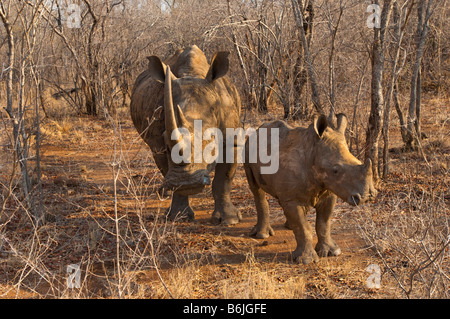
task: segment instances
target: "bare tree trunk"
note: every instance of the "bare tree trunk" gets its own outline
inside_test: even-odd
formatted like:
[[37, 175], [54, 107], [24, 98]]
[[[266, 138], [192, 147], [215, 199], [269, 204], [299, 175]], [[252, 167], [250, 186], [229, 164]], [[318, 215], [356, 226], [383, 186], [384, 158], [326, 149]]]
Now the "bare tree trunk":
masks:
[[[237, 55], [238, 56], [239, 64], [244, 75], [246, 88], [245, 89], [246, 94], [246, 98], [250, 103], [250, 105], [255, 104], [256, 104], [253, 97], [254, 97], [251, 91], [251, 87], [250, 83], [249, 78], [245, 64], [241, 51], [241, 50], [237, 42], [236, 32], [235, 32], [234, 28], [231, 28], [231, 33], [233, 44], [234, 47]], [[229, 16], [232, 23], [234, 22], [231, 11], [230, 0], [227, 0], [227, 7]]]
[[[7, 103], [5, 109], [10, 119], [13, 135], [13, 145], [21, 171], [22, 189], [26, 209], [30, 212], [36, 226], [41, 225], [43, 215], [41, 210], [35, 208], [30, 175], [28, 171], [29, 147], [28, 143], [29, 137], [25, 125], [25, 95], [26, 75], [25, 71], [28, 67], [28, 61], [32, 61], [31, 57], [35, 48], [36, 38], [36, 30], [38, 23], [39, 14], [43, 1], [32, 3], [22, 3], [20, 7], [12, 9], [9, 3], [5, 6], [4, 2], [0, 0], [0, 17], [6, 31], [8, 46], [8, 57], [7, 95]], [[16, 69], [16, 57], [19, 72], [18, 91], [18, 96], [14, 97], [14, 72]], [[20, 55], [16, 56], [16, 33], [21, 35], [20, 41], [21, 45]], [[17, 18], [11, 18], [11, 11], [16, 9], [21, 13]], [[31, 8], [29, 18], [27, 15], [27, 8]]]
[[[304, 93], [305, 87], [308, 81], [308, 72], [305, 66], [305, 60], [304, 55], [303, 42], [300, 42], [297, 60], [295, 64], [294, 71], [294, 87], [296, 95], [294, 103], [294, 108], [292, 112], [292, 117], [295, 119], [301, 118], [307, 116], [308, 109], [306, 103], [302, 97]], [[307, 15], [304, 20], [303, 27], [306, 37], [308, 45], [310, 45], [313, 33], [313, 24], [315, 15], [313, 1], [309, 0], [305, 9], [304, 10]], [[285, 113], [285, 118], [289, 118], [289, 107]]]
[[32, 196], [30, 196], [31, 188], [31, 183], [28, 171], [28, 163], [29, 153], [28, 136], [25, 129], [25, 107], [24, 103], [25, 85], [25, 71], [27, 58], [25, 56], [25, 36], [22, 36], [21, 47], [19, 59], [20, 63], [19, 72], [19, 94], [18, 99], [17, 114], [16, 118], [18, 121], [17, 131], [16, 148], [21, 170], [23, 189], [30, 210], [34, 213], [34, 205]]
[[336, 25], [333, 25], [333, 21], [331, 13], [329, 9], [329, 2], [326, 3], [328, 18], [328, 24], [331, 36], [331, 45], [329, 57], [329, 74], [328, 78], [329, 84], [329, 93], [330, 107], [329, 118], [333, 119], [336, 112], [336, 95], [335, 72], [335, 66], [334, 62], [335, 44], [336, 36], [339, 26], [343, 14], [344, 8], [341, 1], [340, 6], [339, 15], [337, 20]]
[[320, 99], [318, 87], [310, 55], [309, 50], [309, 45], [306, 34], [304, 28], [304, 22], [305, 20], [302, 12], [300, 8], [302, 7], [302, 0], [292, 0], [292, 6], [297, 25], [300, 32], [300, 36], [303, 47], [304, 58], [306, 62], [307, 71], [311, 87], [312, 98], [313, 104], [317, 112], [324, 115], [324, 111]]
[[[28, 174], [24, 149], [22, 143], [21, 132], [23, 132], [23, 110], [20, 106], [22, 104], [23, 88], [21, 84], [19, 96], [20, 96], [19, 108], [16, 113], [13, 109], [14, 95], [13, 91], [14, 87], [15, 53], [16, 53], [15, 40], [13, 29], [13, 25], [10, 24], [8, 13], [5, 9], [2, 1], [0, 8], [0, 16], [6, 31], [8, 44], [8, 59], [7, 68], [8, 70], [6, 83], [7, 93], [7, 101], [5, 109], [11, 121], [13, 136], [13, 144], [20, 167], [22, 180], [22, 190], [28, 203], [28, 198], [30, 191], [30, 180]], [[23, 74], [24, 68], [21, 67], [20, 82], [22, 84], [24, 80], [24, 76]]]
[[41, 132], [40, 127], [41, 123], [39, 109], [39, 101], [42, 94], [41, 87], [41, 81], [37, 72], [37, 71], [32, 69], [32, 73], [35, 84], [35, 110], [36, 116], [35, 120], [36, 140], [36, 144], [35, 148], [37, 179], [37, 184], [36, 188], [37, 194], [36, 214], [38, 214], [37, 219], [41, 221], [45, 221], [45, 216], [46, 218], [43, 202], [42, 175], [41, 166], [41, 153], [40, 149], [41, 139]]
[[263, 114], [266, 114], [268, 111], [267, 99], [268, 99], [266, 86], [268, 69], [267, 66], [267, 52], [264, 46], [262, 37], [265, 31], [261, 23], [264, 19], [263, 14], [260, 17], [260, 22], [258, 26], [259, 33], [257, 46], [258, 46], [257, 55], [258, 53], [258, 64], [259, 68], [258, 73], [259, 76], [258, 81], [259, 91], [258, 96], [259, 94], [258, 101], [258, 111]]
[[97, 56], [93, 51], [93, 38], [95, 34], [97, 27], [100, 22], [98, 17], [94, 12], [92, 6], [88, 0], [83, 0], [87, 7], [90, 15], [92, 19], [92, 23], [88, 38], [87, 49], [88, 64], [90, 77], [86, 84], [86, 110], [88, 115], [97, 115], [98, 111], [98, 107], [97, 106], [98, 102], [97, 98], [98, 94], [98, 85], [96, 84], [98, 77], [98, 69], [99, 65], [97, 60]]
[[370, 60], [370, 56], [369, 56], [361, 72], [361, 77], [359, 81], [358, 87], [355, 99], [353, 111], [353, 118], [352, 123], [350, 129], [350, 133], [353, 138], [350, 138], [349, 148], [351, 151], [353, 147], [353, 143], [355, 143], [357, 157], [361, 156], [360, 155], [359, 138], [359, 131], [357, 119], [357, 112], [361, 91], [366, 72], [366, 70]]
[[[390, 108], [393, 95], [395, 100], [396, 105], [398, 105], [398, 99], [396, 89], [396, 85], [400, 71], [400, 67], [398, 65], [400, 55], [400, 51], [405, 29], [414, 1], [412, 1], [408, 9], [406, 6], [409, 0], [408, 0], [400, 10], [398, 2], [394, 2], [393, 11], [393, 16], [395, 25], [394, 28], [395, 46], [393, 56], [391, 76], [388, 88], [385, 104], [383, 130], [384, 143], [383, 152], [383, 178], [386, 178], [389, 173], [389, 136], [390, 114]], [[406, 15], [403, 22], [402, 19], [404, 13]], [[400, 118], [401, 123], [403, 120], [403, 114]], [[406, 8], [404, 11], [403, 8]]]
[[6, 91], [7, 89], [6, 96], [7, 100], [6, 107], [6, 111], [11, 119], [15, 118], [14, 117], [13, 112], [13, 77], [15, 54], [15, 40], [14, 35], [12, 31], [12, 26], [9, 21], [6, 13], [2, 3], [0, 3], [0, 16], [6, 31], [8, 46], [8, 58], [6, 66], [7, 71], [6, 86]]
[[[292, 112], [292, 118], [297, 119], [306, 116], [307, 110], [307, 106], [303, 98], [304, 93], [307, 82], [308, 77], [307, 75], [307, 71], [304, 66], [304, 61], [303, 57], [299, 51], [299, 55], [296, 62], [294, 69], [294, 87], [296, 96], [294, 102], [294, 108]], [[289, 112], [285, 112], [285, 118], [288, 118], [290, 115], [289, 108], [286, 110]]]
[[406, 140], [407, 130], [407, 126], [405, 122], [405, 118], [400, 106], [400, 104], [398, 98], [398, 84], [394, 82], [393, 94], [393, 98], [394, 106], [397, 112], [397, 114], [399, 118], [400, 127], [402, 139], [404, 141]]
[[407, 128], [407, 133], [405, 143], [405, 149], [415, 149], [415, 144], [419, 143], [421, 138], [420, 127], [421, 84], [420, 71], [421, 62], [428, 30], [428, 22], [432, 12], [431, 8], [433, 4], [433, 0], [429, 0], [427, 4], [426, 1], [420, 1], [418, 5], [418, 20], [416, 40], [416, 57], [411, 79], [410, 100], [409, 104]]
[[[381, 22], [380, 29], [374, 29], [374, 39], [372, 47], [372, 69], [371, 92], [371, 108], [366, 138], [366, 151], [365, 158], [368, 158], [372, 160], [373, 177], [376, 182], [379, 178], [379, 171], [378, 150], [379, 138], [381, 131], [381, 122], [384, 102], [383, 89], [384, 56], [383, 54], [385, 33], [389, 20], [392, 7], [392, 3], [391, 0], [386, 0], [384, 3], [381, 15]], [[379, 4], [377, 0], [375, 4]]]
[[421, 80], [422, 82], [421, 75], [421, 71], [419, 67], [416, 84], [416, 101], [415, 106], [416, 110], [416, 119], [415, 123], [416, 135], [419, 140], [423, 139], [422, 138], [422, 135], [420, 122], [421, 116]]

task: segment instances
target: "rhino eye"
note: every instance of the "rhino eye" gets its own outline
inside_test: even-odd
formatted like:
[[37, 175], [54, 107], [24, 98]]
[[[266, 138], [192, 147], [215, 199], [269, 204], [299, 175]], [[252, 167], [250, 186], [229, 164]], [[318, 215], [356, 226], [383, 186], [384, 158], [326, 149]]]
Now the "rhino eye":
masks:
[[335, 175], [339, 175], [339, 174], [341, 170], [339, 166], [334, 166], [332, 169], [333, 174]]

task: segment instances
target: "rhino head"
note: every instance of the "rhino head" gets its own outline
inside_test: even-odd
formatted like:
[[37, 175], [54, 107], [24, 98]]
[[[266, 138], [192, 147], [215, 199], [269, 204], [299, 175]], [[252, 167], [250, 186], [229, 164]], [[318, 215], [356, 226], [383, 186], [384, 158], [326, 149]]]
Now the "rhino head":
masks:
[[323, 114], [312, 124], [318, 142], [315, 148], [315, 159], [313, 165], [313, 169], [315, 180], [323, 186], [351, 205], [359, 205], [372, 198], [376, 197], [377, 193], [373, 185], [372, 170], [372, 163], [370, 159], [367, 159], [364, 164], [351, 154], [349, 150], [346, 142], [344, 133], [348, 122], [347, 117], [342, 113], [337, 116], [337, 125], [334, 127]]
[[[164, 178], [163, 187], [167, 189], [174, 190], [183, 195], [191, 195], [202, 191], [205, 186], [211, 183], [209, 175], [215, 166], [215, 162], [205, 161], [201, 156], [201, 161], [195, 160], [196, 153], [203, 152], [203, 150], [210, 141], [204, 141], [200, 138], [201, 148], [194, 139], [194, 121], [201, 121], [202, 127], [202, 137], [205, 130], [217, 127], [216, 118], [212, 112], [222, 102], [215, 81], [226, 75], [229, 66], [228, 57], [228, 52], [218, 52], [213, 58], [209, 71], [204, 65], [208, 66], [206, 59], [200, 50], [195, 46], [188, 53], [192, 55], [187, 64], [180, 67], [186, 72], [179, 78], [172, 73], [170, 67], [166, 65], [156, 56], [148, 57], [150, 75], [159, 82], [164, 84], [164, 97], [160, 108], [164, 118], [165, 130], [163, 134], [166, 146], [169, 166], [168, 171]], [[171, 155], [175, 147], [181, 154], [185, 152], [189, 154], [186, 161], [174, 161]]]

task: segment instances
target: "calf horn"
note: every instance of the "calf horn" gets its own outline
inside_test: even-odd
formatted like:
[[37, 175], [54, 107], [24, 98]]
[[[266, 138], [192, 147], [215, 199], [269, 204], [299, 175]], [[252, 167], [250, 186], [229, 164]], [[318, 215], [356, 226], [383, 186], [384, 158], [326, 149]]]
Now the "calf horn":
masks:
[[165, 124], [165, 129], [168, 135], [167, 135], [169, 142], [170, 147], [172, 147], [179, 142], [171, 139], [172, 133], [174, 130], [178, 128], [175, 116], [175, 112], [173, 104], [172, 87], [172, 76], [171, 71], [169, 66], [167, 66], [165, 76], [164, 100]]
[[370, 158], [367, 158], [364, 164], [363, 163], [365, 171], [369, 174], [369, 173], [372, 174], [372, 162]]

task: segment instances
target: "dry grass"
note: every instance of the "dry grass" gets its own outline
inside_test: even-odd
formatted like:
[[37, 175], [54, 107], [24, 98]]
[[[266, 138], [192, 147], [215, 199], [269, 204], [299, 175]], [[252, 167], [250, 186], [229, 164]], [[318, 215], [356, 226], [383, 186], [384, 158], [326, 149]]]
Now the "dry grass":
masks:
[[362, 236], [368, 242], [375, 253], [381, 259], [386, 277], [396, 285], [398, 295], [410, 298], [448, 298], [450, 283], [450, 259], [449, 252], [450, 236], [449, 185], [448, 154], [449, 148], [447, 143], [440, 143], [430, 142], [425, 147], [425, 154], [429, 159], [430, 167], [423, 161], [414, 160], [415, 154], [406, 154], [401, 157], [411, 157], [402, 166], [402, 171], [389, 184], [397, 189], [392, 190], [387, 187], [377, 205], [365, 210], [358, 222]]
[[[387, 297], [448, 298], [449, 277], [448, 144], [448, 120], [442, 118], [425, 122], [424, 128], [430, 136], [423, 146], [426, 161], [420, 153], [392, 153], [393, 170], [388, 180], [379, 186], [380, 194], [376, 203], [354, 209], [339, 202], [332, 232], [344, 252], [341, 257], [322, 259], [319, 263], [305, 266], [293, 264], [290, 256], [294, 243], [292, 233], [283, 229], [284, 217], [276, 201], [270, 198], [272, 221], [277, 235], [261, 242], [246, 236], [255, 221], [255, 209], [242, 169], [238, 170], [232, 197], [245, 216], [242, 224], [232, 227], [213, 226], [208, 221], [213, 205], [211, 190], [192, 198], [192, 204], [197, 213], [197, 221], [192, 223], [166, 221], [163, 213], [171, 201], [159, 198], [156, 191], [162, 180], [147, 148], [136, 134], [129, 119], [118, 121], [101, 121], [88, 118], [49, 120], [43, 125], [43, 197], [48, 219], [45, 226], [35, 229], [30, 222], [31, 217], [17, 189], [0, 207], [2, 216], [0, 230], [0, 296], [7, 298], [280, 298], [382, 298]], [[371, 289], [365, 284], [369, 274], [366, 270], [372, 263], [381, 267], [381, 289]], [[66, 266], [77, 263], [81, 266], [80, 288], [69, 289], [66, 282], [68, 275]], [[249, 123], [256, 125], [268, 119], [248, 114]], [[7, 183], [3, 179], [2, 190]]]

